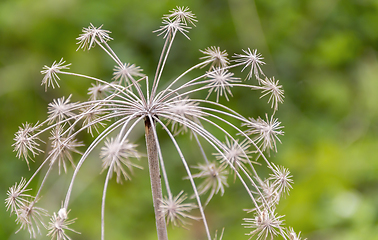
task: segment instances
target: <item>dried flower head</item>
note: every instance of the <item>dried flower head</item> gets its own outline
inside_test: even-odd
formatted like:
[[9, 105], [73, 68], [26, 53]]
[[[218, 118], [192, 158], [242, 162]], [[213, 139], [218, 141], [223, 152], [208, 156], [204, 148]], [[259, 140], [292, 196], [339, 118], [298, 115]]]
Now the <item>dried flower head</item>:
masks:
[[264, 204], [268, 206], [273, 209], [275, 209], [277, 204], [278, 204], [281, 196], [278, 192], [276, 188], [269, 180], [270, 179], [267, 179], [262, 182], [260, 182], [260, 187], [262, 195], [263, 196], [259, 196], [256, 200], [262, 204]]
[[110, 31], [101, 29], [102, 25], [98, 28], [94, 27], [92, 23], [89, 24], [91, 25], [87, 28], [83, 28], [82, 32], [84, 32], [76, 39], [80, 42], [78, 42], [79, 46], [77, 50], [81, 49], [86, 50], [88, 50], [92, 48], [97, 44], [101, 43], [105, 43], [110, 40], [114, 40], [109, 36]]
[[277, 236], [282, 230], [282, 228], [283, 220], [281, 220], [282, 216], [278, 216], [273, 212], [271, 212], [267, 210], [257, 211], [255, 218], [244, 218], [245, 223], [242, 224], [247, 228], [251, 228], [255, 229], [250, 232], [251, 233], [245, 234], [252, 236], [248, 239], [252, 239], [253, 236], [257, 235], [257, 236], [256, 240], [264, 239], [263, 240], [269, 239], [273, 239], [273, 237]]
[[111, 92], [110, 90], [110, 86], [108, 85], [101, 84], [99, 83], [95, 84], [91, 83], [92, 87], [88, 88], [88, 95], [90, 95], [89, 101], [90, 100], [97, 100], [104, 99], [107, 95], [107, 94]]
[[82, 124], [84, 128], [87, 128], [87, 132], [91, 134], [92, 138], [93, 136], [93, 128], [98, 134], [99, 132], [98, 126], [104, 127], [107, 125], [106, 124], [102, 122], [102, 115], [103, 115], [107, 113], [107, 109], [101, 109], [101, 108], [100, 104], [99, 106], [90, 106], [82, 109], [82, 113], [81, 113], [83, 120], [83, 124]]
[[11, 186], [7, 192], [7, 196], [8, 196], [5, 201], [7, 212], [10, 208], [10, 213], [17, 213], [22, 206], [29, 205], [30, 201], [33, 197], [31, 195], [24, 193], [31, 190], [32, 189], [25, 189], [26, 183], [26, 182], [25, 178], [21, 178], [21, 180], [19, 184], [16, 182], [12, 187]]
[[72, 95], [70, 95], [66, 100], [65, 97], [63, 97], [58, 99], [54, 99], [52, 103], [49, 103], [48, 110], [49, 117], [48, 115], [49, 123], [51, 124], [54, 122], [60, 122], [65, 119], [74, 117], [75, 115], [76, 114], [72, 111], [76, 108], [77, 103], [71, 103], [70, 100]]
[[20, 227], [16, 232], [16, 233], [20, 231], [21, 229], [25, 230], [27, 229], [30, 235], [30, 238], [36, 238], [37, 234], [41, 235], [41, 231], [40, 228], [42, 224], [43, 228], [45, 226], [43, 222], [43, 216], [47, 216], [48, 215], [46, 210], [35, 206], [36, 200], [32, 201], [27, 205], [22, 205], [20, 209], [18, 209], [16, 214], [17, 216], [16, 223], [21, 225]]
[[182, 22], [186, 27], [188, 24], [189, 23], [193, 25], [193, 26], [197, 26], [193, 23], [198, 21], [196, 18], [195, 14], [192, 13], [192, 11], [190, 11], [189, 7], [183, 7], [177, 6], [177, 8], [170, 11], [169, 10], [170, 14], [163, 15], [165, 16], [163, 17], [167, 19], [171, 19], [174, 21]]
[[57, 240], [71, 240], [71, 238], [67, 235], [65, 231], [69, 231], [74, 232], [78, 234], [81, 234], [68, 226], [72, 224], [75, 222], [76, 218], [74, 219], [68, 220], [68, 214], [70, 211], [67, 212], [65, 208], [61, 208], [57, 214], [54, 212], [51, 218], [47, 228], [49, 231], [47, 235], [48, 236], [50, 236], [52, 240], [56, 239]]
[[172, 132], [176, 135], [182, 133], [186, 133], [188, 130], [187, 124], [191, 121], [194, 121], [198, 123], [198, 119], [201, 115], [201, 109], [198, 107], [199, 103], [190, 99], [187, 97], [183, 99], [176, 99], [168, 103], [167, 104], [166, 114], [168, 114], [167, 119], [167, 125], [171, 124], [171, 128]]
[[52, 157], [51, 158], [51, 165], [58, 161], [59, 174], [60, 174], [62, 166], [66, 174], [67, 172], [66, 161], [68, 160], [75, 169], [75, 163], [74, 165], [72, 153], [74, 152], [80, 154], [82, 154], [77, 148], [84, 146], [84, 144], [76, 139], [72, 136], [65, 136], [65, 130], [63, 126], [57, 125], [55, 129], [51, 131], [51, 138], [50, 136], [51, 144], [51, 149], [49, 153]]
[[212, 63], [211, 64], [210, 70], [213, 67], [223, 68], [229, 65], [229, 59], [227, 58], [228, 54], [226, 51], [226, 50], [221, 51], [220, 48], [221, 47], [210, 46], [212, 47], [209, 47], [204, 50], [201, 50], [199, 51], [206, 55], [202, 57], [199, 59], [203, 59], [207, 62], [204, 66], [200, 67], [202, 68], [208, 65], [208, 63]]
[[249, 122], [241, 124], [244, 126], [248, 126], [250, 128], [246, 132], [246, 134], [251, 135], [257, 135], [255, 139], [255, 143], [261, 143], [260, 148], [263, 152], [267, 149], [273, 150], [277, 152], [276, 140], [281, 142], [278, 136], [285, 134], [281, 129], [284, 127], [279, 125], [282, 123], [278, 121], [278, 119], [273, 118], [273, 114], [269, 119], [266, 113], [266, 121], [265, 121], [259, 117], [255, 120], [254, 118], [249, 118]]
[[65, 64], [65, 60], [64, 62], [62, 57], [61, 59], [57, 64], [56, 61], [54, 61], [51, 67], [46, 66], [46, 65], [42, 68], [45, 69], [40, 72], [45, 75], [43, 78], [41, 85], [45, 85], [45, 91], [47, 91], [47, 87], [53, 86], [51, 87], [55, 88], [55, 83], [59, 88], [58, 80], [60, 80], [59, 76], [57, 74], [61, 72], [62, 69], [69, 69], [70, 64], [63, 65]]
[[228, 171], [226, 168], [227, 166], [226, 164], [222, 164], [218, 166], [215, 162], [213, 163], [207, 163], [206, 165], [200, 164], [194, 167], [195, 168], [200, 170], [200, 172], [196, 174], [193, 174], [192, 178], [204, 178], [203, 182], [198, 186], [198, 191], [200, 195], [201, 195], [210, 191], [209, 195], [205, 203], [206, 206], [215, 194], [221, 193], [221, 196], [223, 196], [225, 190], [225, 186], [228, 187], [227, 181]]
[[37, 130], [37, 125], [33, 126], [28, 123], [22, 124], [22, 127], [19, 127], [19, 129], [15, 134], [14, 141], [16, 142], [11, 146], [14, 146], [14, 150], [12, 150], [17, 152], [16, 156], [19, 158], [23, 157], [23, 158], [26, 162], [29, 168], [29, 159], [33, 161], [30, 157], [29, 153], [32, 153], [33, 157], [44, 151], [40, 149], [39, 150], [40, 143], [39, 145], [38, 141], [42, 141], [33, 133]]
[[232, 91], [231, 93], [230, 87], [232, 87], [232, 83], [239, 82], [240, 82], [240, 78], [233, 77], [234, 74], [226, 69], [217, 67], [219, 68], [214, 68], [206, 74], [209, 82], [208, 86], [209, 88], [209, 92], [206, 98], [207, 99], [213, 91], [217, 94], [216, 102], [219, 102], [219, 97], [224, 95], [228, 102], [229, 100], [227, 93], [232, 96]]
[[250, 144], [246, 141], [242, 141], [240, 144], [238, 140], [230, 140], [230, 139], [226, 137], [226, 141], [224, 147], [224, 152], [222, 153], [213, 153], [216, 157], [221, 163], [225, 163], [230, 166], [231, 169], [234, 173], [235, 171], [234, 178], [236, 178], [236, 171], [238, 171], [244, 164], [248, 164], [250, 162], [250, 158], [249, 154], [253, 153], [251, 152], [253, 151], [247, 150], [250, 148]]
[[271, 103], [271, 108], [275, 109], [274, 110], [274, 112], [278, 110], [278, 103], [283, 103], [284, 93], [284, 92], [281, 85], [278, 85], [279, 81], [278, 79], [276, 82], [273, 76], [271, 79], [266, 77], [265, 80], [262, 80], [260, 81], [262, 86], [263, 92], [262, 90], [263, 95], [259, 98], [261, 98], [265, 96], [270, 95], [269, 98], [268, 103], [272, 102]]
[[110, 171], [116, 173], [117, 177], [117, 183], [122, 183], [121, 174], [122, 174], [126, 181], [127, 180], [131, 179], [130, 175], [126, 171], [123, 166], [123, 165], [127, 167], [132, 173], [132, 167], [143, 168], [131, 162], [130, 158], [135, 158], [139, 159], [140, 155], [135, 148], [136, 148], [136, 144], [129, 143], [127, 139], [123, 141], [123, 140], [118, 137], [116, 138], [105, 139], [105, 146], [101, 148], [100, 156], [103, 160], [102, 166], [104, 171], [105, 169], [110, 168]]
[[286, 168], [282, 166], [277, 166], [273, 163], [271, 163], [273, 173], [271, 174], [269, 179], [272, 181], [272, 184], [276, 189], [279, 195], [286, 193], [288, 194], [289, 191], [292, 187], [293, 182], [292, 177], [290, 174], [290, 171]]
[[182, 190], [178, 195], [174, 197], [171, 195], [167, 197], [164, 197], [161, 201], [161, 210], [165, 217], [166, 217], [167, 225], [170, 221], [175, 226], [181, 225], [185, 225], [186, 223], [184, 219], [184, 218], [197, 219], [199, 219], [193, 216], [188, 214], [188, 212], [198, 207], [195, 204], [191, 203], [183, 203], [187, 198], [186, 194], [185, 193], [184, 195]]
[[172, 35], [176, 35], [177, 31], [181, 33], [188, 39], [190, 39], [187, 35], [186, 33], [190, 32], [187, 30], [192, 28], [179, 21], [172, 20], [168, 18], [169, 19], [164, 19], [162, 23], [164, 25], [159, 28], [160, 29], [153, 31], [156, 32], [161, 32], [157, 35], [159, 36], [164, 34], [164, 37], [162, 38], [166, 39], [166, 38], [170, 39], [174, 36]]
[[123, 66], [115, 66], [113, 75], [114, 75], [113, 79], [118, 80], [120, 81], [120, 85], [124, 80], [124, 85], [127, 86], [131, 85], [132, 83], [131, 78], [137, 77], [141, 77], [146, 76], [142, 73], [140, 73], [144, 70], [140, 68], [141, 67], [134, 65], [136, 64], [125, 63], [121, 65]]
[[257, 49], [254, 49], [252, 52], [249, 47], [248, 50], [241, 50], [246, 54], [235, 54], [234, 57], [237, 58], [233, 61], [238, 62], [239, 62], [245, 65], [242, 70], [242, 71], [245, 69], [250, 66], [251, 68], [248, 75], [248, 79], [251, 79], [253, 75], [260, 81], [260, 74], [265, 75], [262, 70], [260, 66], [265, 64], [265, 62], [261, 61], [264, 59], [260, 53], [257, 53]]

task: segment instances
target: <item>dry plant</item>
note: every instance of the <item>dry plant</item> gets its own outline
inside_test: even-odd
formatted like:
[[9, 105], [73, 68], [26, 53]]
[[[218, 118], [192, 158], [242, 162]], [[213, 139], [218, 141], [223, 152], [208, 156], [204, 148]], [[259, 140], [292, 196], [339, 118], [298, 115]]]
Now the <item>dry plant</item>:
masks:
[[[42, 82], [45, 88], [59, 86], [60, 76], [65, 75], [88, 79], [94, 82], [89, 89], [90, 100], [83, 102], [71, 102], [71, 95], [54, 100], [48, 107], [47, 120], [34, 124], [26, 123], [16, 132], [13, 146], [18, 158], [24, 159], [28, 165], [36, 156], [43, 152], [41, 145], [46, 143], [39, 137], [46, 132], [52, 133], [45, 145], [49, 145], [43, 162], [28, 180], [21, 178], [20, 182], [9, 188], [5, 202], [8, 211], [17, 217], [16, 221], [20, 228], [28, 231], [32, 239], [41, 233], [42, 226], [47, 228], [48, 234], [52, 239], [65, 240], [70, 239], [69, 232], [79, 233], [71, 228], [76, 219], [69, 219], [70, 199], [75, 179], [83, 164], [94, 149], [102, 145], [99, 157], [102, 161], [102, 172], [107, 172], [103, 190], [101, 213], [101, 240], [105, 239], [105, 203], [108, 184], [114, 173], [118, 183], [130, 179], [134, 168], [142, 168], [134, 162], [143, 156], [128, 138], [137, 125], [144, 124], [147, 154], [158, 240], [168, 239], [166, 224], [183, 225], [190, 219], [202, 220], [208, 240], [214, 239], [211, 235], [206, 219], [204, 208], [216, 194], [223, 195], [228, 184], [227, 179], [231, 173], [233, 180], [241, 183], [251, 201], [251, 209], [246, 211], [253, 216], [244, 220], [243, 226], [248, 229], [249, 239], [272, 239], [280, 234], [284, 239], [297, 240], [301, 238], [292, 229], [284, 227], [284, 218], [276, 213], [276, 207], [282, 197], [288, 193], [293, 182], [289, 170], [266, 159], [270, 151], [277, 151], [276, 144], [283, 132], [281, 123], [273, 116], [283, 102], [284, 92], [278, 80], [266, 76], [261, 68], [264, 64], [262, 55], [255, 50], [248, 49], [239, 54], [234, 54], [230, 60], [226, 51], [214, 46], [199, 51], [204, 54], [200, 62], [185, 71], [169, 83], [164, 83], [166, 87], [161, 87], [161, 81], [166, 62], [178, 33], [188, 38], [189, 29], [197, 22], [196, 16], [186, 7], [178, 7], [163, 17], [163, 24], [156, 32], [163, 37], [165, 41], [153, 80], [144, 74], [141, 68], [133, 64], [122, 62], [107, 42], [113, 39], [109, 36], [110, 31], [91, 25], [84, 29], [78, 38], [78, 49], [89, 50], [96, 46], [102, 48], [115, 62], [113, 78], [109, 81], [90, 76], [69, 72], [69, 65], [63, 59], [48, 66], [44, 66], [41, 72], [44, 76]], [[48, 224], [42, 222], [48, 214], [46, 210], [37, 206], [41, 196], [42, 189], [53, 168], [58, 168], [60, 173], [71, 167], [75, 168], [65, 198], [59, 211], [53, 213]], [[162, 149], [160, 143], [157, 128], [162, 128], [172, 142], [187, 174], [184, 178], [188, 179], [192, 187], [194, 202], [188, 202], [187, 194], [182, 191], [175, 194], [171, 192]], [[231, 89], [237, 87], [261, 91], [261, 98], [266, 98], [272, 109], [272, 113], [263, 117], [247, 118], [218, 101], [223, 97], [228, 101], [232, 95]], [[190, 168], [177, 140], [178, 133], [189, 135], [197, 145], [203, 159], [197, 166]], [[46, 171], [35, 195], [31, 195], [30, 183], [42, 169]], [[78, 134], [85, 131], [92, 135], [93, 140], [87, 148], [77, 138]], [[271, 172], [268, 178], [261, 178], [255, 168], [256, 164], [266, 166]], [[243, 82], [230, 71], [237, 68], [247, 71], [247, 75]], [[200, 71], [208, 65], [208, 70], [196, 78], [188, 78], [188, 73], [194, 70]], [[214, 159], [210, 160], [204, 143], [212, 147]], [[200, 217], [194, 217], [189, 211], [199, 208]], [[73, 153], [82, 155], [76, 164]], [[196, 98], [200, 92], [205, 92], [206, 98]], [[162, 180], [166, 191], [164, 196], [162, 190]], [[253, 79], [257, 80], [256, 85], [249, 84]], [[223, 238], [223, 230], [219, 237]], [[215, 231], [215, 239], [219, 239]], [[216, 138], [223, 134], [222, 139]]]

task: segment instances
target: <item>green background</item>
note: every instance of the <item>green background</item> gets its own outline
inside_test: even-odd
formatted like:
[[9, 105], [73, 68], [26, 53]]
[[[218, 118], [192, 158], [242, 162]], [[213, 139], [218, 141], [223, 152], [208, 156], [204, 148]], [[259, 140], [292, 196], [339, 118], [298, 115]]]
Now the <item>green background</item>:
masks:
[[[231, 55], [249, 47], [262, 53], [266, 63], [263, 69], [267, 75], [279, 79], [285, 90], [285, 101], [276, 115], [286, 128], [277, 154], [272, 154], [271, 160], [290, 169], [295, 183], [290, 195], [281, 201], [278, 212], [286, 215], [284, 222], [310, 239], [348, 240], [361, 239], [368, 240], [378, 239], [378, 58], [378, 0], [372, 0], [227, 0], [158, 1], [154, 0], [103, 0], [1, 0], [0, 7], [0, 199], [6, 199], [6, 190], [23, 176], [29, 178], [43, 157], [37, 157], [29, 172], [26, 163], [16, 158], [12, 147], [14, 134], [22, 123], [42, 121], [46, 118], [47, 104], [56, 98], [73, 94], [72, 101], [85, 101], [90, 81], [62, 76], [59, 89], [44, 91], [40, 69], [63, 57], [71, 64], [71, 71], [107, 79], [111, 78], [114, 62], [97, 47], [88, 52], [76, 51], [76, 40], [82, 29], [92, 23], [111, 31], [114, 39], [110, 44], [122, 60], [142, 67], [148, 75], [152, 77], [163, 43], [162, 38], [153, 33], [161, 24], [161, 16], [176, 6], [189, 6], [198, 19], [197, 27], [189, 31], [190, 41], [180, 35], [175, 41], [165, 72], [166, 79], [170, 79], [195, 64], [202, 55], [198, 50], [211, 46], [219, 46]], [[106, 210], [106, 239], [156, 239], [147, 167], [145, 157], [140, 163], [146, 170], [136, 170], [132, 181], [117, 185], [113, 177], [109, 189]], [[105, 174], [99, 175], [101, 162], [93, 155], [90, 164], [85, 165], [74, 190], [70, 216], [79, 218], [72, 227], [83, 234], [69, 234], [74, 239], [99, 239], [101, 194]], [[225, 226], [224, 239], [247, 239], [246, 230], [241, 225], [243, 217], [249, 217], [241, 208], [251, 208], [248, 197], [238, 181], [233, 185], [231, 177], [224, 197], [216, 195], [206, 209], [212, 232]], [[258, 117], [271, 112], [265, 99], [259, 100], [259, 95], [246, 91], [235, 91], [229, 105], [245, 116]], [[52, 175], [44, 191], [40, 203], [51, 212], [58, 210], [68, 185], [71, 170], [67, 175]], [[0, 209], [0, 239], [29, 239], [25, 231], [14, 234], [18, 227], [3, 205]], [[193, 221], [188, 230], [169, 226], [170, 239], [205, 239], [200, 221]], [[172, 157], [167, 164], [173, 190], [178, 193], [188, 183], [182, 179], [184, 172], [177, 157]], [[168, 152], [173, 150], [172, 144], [163, 137], [162, 147]], [[134, 137], [143, 146], [143, 132], [137, 130]], [[193, 141], [187, 140], [187, 146], [194, 145]], [[34, 185], [42, 180], [37, 178]], [[83, 138], [88, 143], [89, 137]]]

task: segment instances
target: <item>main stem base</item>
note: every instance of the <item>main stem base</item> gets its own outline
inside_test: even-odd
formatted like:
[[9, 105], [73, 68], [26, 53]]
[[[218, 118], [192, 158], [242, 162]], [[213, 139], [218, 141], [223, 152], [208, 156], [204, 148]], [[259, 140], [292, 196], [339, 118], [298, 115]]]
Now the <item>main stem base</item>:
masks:
[[151, 123], [149, 118], [145, 118], [145, 133], [147, 152], [148, 159], [152, 193], [156, 224], [157, 232], [158, 236], [158, 240], [168, 240], [167, 231], [165, 220], [165, 218], [161, 210], [160, 211], [160, 206], [162, 199], [161, 177], [160, 172], [158, 154], [156, 140], [154, 132], [155, 131], [154, 127]]

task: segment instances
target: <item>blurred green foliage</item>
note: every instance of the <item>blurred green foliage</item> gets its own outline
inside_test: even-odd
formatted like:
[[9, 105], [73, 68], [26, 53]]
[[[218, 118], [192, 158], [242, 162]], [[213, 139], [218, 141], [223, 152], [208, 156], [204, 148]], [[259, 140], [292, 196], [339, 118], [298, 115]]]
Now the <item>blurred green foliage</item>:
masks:
[[[101, 50], [96, 48], [88, 52], [76, 51], [75, 37], [90, 23], [112, 31], [113, 40], [110, 44], [122, 60], [141, 66], [149, 76], [153, 74], [164, 41], [153, 33], [160, 25], [161, 16], [176, 6], [189, 6], [199, 20], [197, 27], [190, 31], [191, 42], [182, 37], [176, 40], [164, 75], [169, 79], [196, 63], [201, 55], [198, 50], [214, 45], [228, 50], [229, 54], [240, 53], [242, 48], [257, 48], [265, 58], [265, 74], [279, 79], [285, 90], [285, 101], [276, 115], [284, 123], [285, 133], [277, 153], [271, 156], [272, 161], [289, 168], [294, 176], [294, 189], [281, 203], [279, 212], [286, 215], [286, 223], [310, 239], [349, 240], [359, 239], [372, 240], [378, 238], [378, 80], [378, 0], [321, 1], [317, 0], [188, 0], [181, 1], [167, 0], [106, 0], [1, 0], [0, 5], [0, 157], [0, 198], [5, 199], [7, 189], [23, 176], [29, 178], [41, 159], [37, 157], [29, 172], [25, 163], [17, 159], [12, 151], [13, 135], [21, 124], [27, 121], [33, 123], [46, 118], [46, 106], [52, 99], [73, 94], [73, 101], [85, 100], [90, 82], [62, 76], [59, 89], [45, 91], [40, 85], [42, 77], [39, 72], [44, 65], [48, 65], [62, 57], [72, 64], [71, 70], [106, 79], [111, 78], [113, 63]], [[112, 181], [109, 190], [106, 211], [106, 239], [156, 239], [146, 159], [142, 159], [143, 171], [136, 171], [132, 181], [119, 185]], [[98, 239], [100, 231], [100, 204], [104, 174], [99, 175], [100, 161], [94, 156], [84, 167], [74, 193], [72, 216], [79, 217], [74, 227], [81, 235], [72, 234], [74, 239]], [[206, 209], [208, 220], [213, 230], [225, 227], [224, 239], [247, 239], [246, 230], [240, 225], [243, 217], [249, 217], [240, 208], [250, 208], [248, 197], [240, 186], [229, 179], [230, 186], [223, 197], [216, 196]], [[256, 117], [271, 109], [258, 96], [247, 91], [235, 91], [235, 98], [230, 101], [230, 106], [245, 116]], [[51, 212], [57, 211], [68, 185], [70, 173], [62, 176], [52, 176], [40, 202]], [[0, 209], [0, 239], [29, 239], [26, 232], [15, 233], [17, 227], [3, 205]], [[200, 221], [189, 226], [189, 230], [168, 227], [171, 239], [205, 239]], [[167, 166], [176, 182], [175, 191], [188, 187], [183, 175], [181, 164], [173, 158]], [[163, 141], [163, 149], [174, 151], [169, 141]], [[139, 139], [142, 146], [143, 140], [142, 130]], [[245, 102], [250, 102], [250, 107], [245, 108]], [[190, 141], [186, 150], [190, 154]]]

